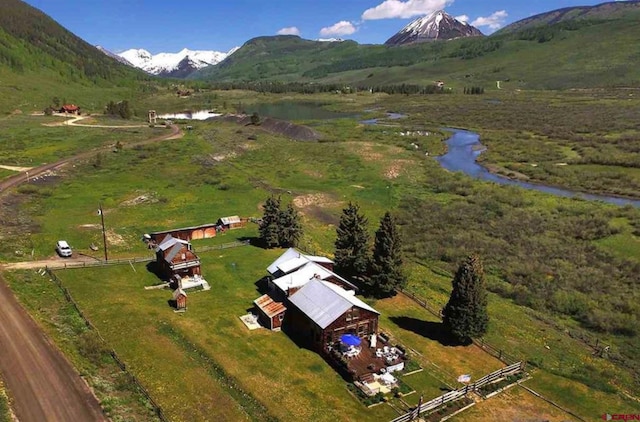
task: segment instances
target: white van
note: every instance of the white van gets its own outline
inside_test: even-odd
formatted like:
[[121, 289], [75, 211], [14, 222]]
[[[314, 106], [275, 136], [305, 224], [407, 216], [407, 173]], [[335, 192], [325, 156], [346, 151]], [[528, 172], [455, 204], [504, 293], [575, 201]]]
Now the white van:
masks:
[[67, 242], [63, 240], [59, 240], [56, 244], [56, 250], [58, 254], [62, 257], [71, 257], [72, 255], [72, 250]]

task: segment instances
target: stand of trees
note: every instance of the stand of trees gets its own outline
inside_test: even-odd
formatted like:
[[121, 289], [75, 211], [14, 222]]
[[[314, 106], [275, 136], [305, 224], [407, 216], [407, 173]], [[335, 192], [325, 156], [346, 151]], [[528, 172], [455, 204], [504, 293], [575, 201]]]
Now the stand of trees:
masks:
[[378, 298], [390, 297], [396, 294], [396, 290], [406, 285], [406, 278], [403, 273], [403, 263], [401, 255], [401, 238], [394, 219], [389, 212], [385, 214], [376, 233], [372, 252], [369, 242], [370, 238], [367, 228], [368, 219], [360, 213], [360, 207], [356, 204], [351, 203], [343, 211], [337, 231], [335, 258], [335, 264], [336, 272], [346, 277], [359, 281], [366, 295]]
[[375, 85], [367, 86], [363, 85], [351, 86], [346, 86], [343, 84], [318, 84], [316, 83], [282, 82], [260, 81], [254, 82], [240, 82], [212, 83], [210, 88], [216, 90], [249, 90], [264, 93], [292, 93], [311, 94], [332, 92], [347, 93], [355, 93], [361, 91], [369, 91], [377, 93], [398, 94], [420, 94], [425, 95], [429, 94], [450, 93], [449, 89], [444, 90], [436, 85], [397, 84], [393, 85]]
[[124, 119], [130, 119], [132, 116], [132, 112], [129, 105], [128, 101], [125, 100], [115, 103], [111, 101], [107, 104], [105, 110], [106, 114], [113, 116], [118, 116]]
[[259, 226], [259, 232], [261, 241], [266, 248], [285, 247], [296, 247], [302, 235], [302, 229], [298, 213], [290, 203], [285, 209], [281, 209], [281, 198], [272, 196], [268, 198], [263, 206], [264, 214]]
[[474, 86], [470, 87], [465, 87], [464, 90], [464, 94], [473, 95], [479, 95], [484, 94], [484, 87]]

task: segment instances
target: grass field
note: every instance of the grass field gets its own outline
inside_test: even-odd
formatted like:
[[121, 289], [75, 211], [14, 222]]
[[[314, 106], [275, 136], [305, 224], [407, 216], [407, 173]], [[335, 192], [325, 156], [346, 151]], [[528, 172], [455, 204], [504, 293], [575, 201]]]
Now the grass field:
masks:
[[[22, 216], [17, 225], [3, 228], [0, 256], [3, 261], [23, 260], [14, 251], [33, 251], [34, 258], [52, 257], [54, 241], [65, 237], [77, 252], [100, 258], [88, 245], [103, 243], [96, 208], [103, 203], [110, 258], [150, 255], [139, 237], [144, 233], [213, 222], [224, 215], [261, 216], [260, 205], [272, 192], [293, 203], [302, 215], [305, 233], [300, 246], [308, 252], [331, 255], [341, 209], [350, 201], [358, 202], [368, 217], [372, 231], [387, 208], [403, 214], [403, 224], [411, 288], [437, 308], [445, 304], [458, 254], [467, 254], [469, 245], [487, 250], [487, 271], [492, 292], [490, 299], [491, 327], [485, 339], [498, 348], [530, 362], [537, 391], [588, 419], [603, 412], [602, 403], [633, 410], [638, 405], [621, 394], [637, 395], [637, 382], [629, 372], [637, 337], [598, 332], [598, 340], [612, 345], [613, 356], [625, 356], [626, 361], [598, 358], [592, 348], [573, 334], [585, 331], [571, 315], [545, 309], [544, 304], [522, 301], [532, 297], [502, 278], [517, 251], [520, 263], [542, 259], [546, 250], [573, 257], [552, 262], [569, 275], [584, 261], [571, 262], [576, 251], [585, 251], [616, 270], [608, 285], [620, 282], [624, 267], [618, 259], [635, 259], [628, 246], [636, 243], [637, 211], [499, 187], [443, 172], [430, 156], [443, 152], [441, 126], [480, 127], [496, 104], [485, 104], [482, 99], [438, 98], [432, 103], [419, 103], [423, 98], [370, 97], [354, 96], [354, 102], [335, 102], [334, 107], [345, 110], [378, 108], [366, 116], [379, 117], [386, 110], [409, 112], [409, 118], [370, 128], [350, 119], [311, 123], [326, 136], [318, 143], [298, 143], [248, 127], [197, 121], [183, 139], [123, 150], [68, 167], [59, 177], [8, 196], [0, 213]], [[189, 295], [189, 311], [183, 315], [173, 314], [167, 305], [168, 291], [146, 291], [141, 287], [158, 282], [143, 266], [64, 271], [60, 275], [91, 320], [172, 418], [203, 421], [210, 414], [222, 419], [346, 419], [386, 420], [395, 415], [388, 405], [367, 409], [348, 393], [344, 382], [318, 355], [298, 347], [282, 333], [248, 332], [237, 317], [244, 314], [258, 295], [254, 283], [279, 252], [244, 247], [222, 252], [203, 252], [203, 272], [214, 290]], [[406, 383], [428, 397], [436, 397], [463, 372], [478, 378], [502, 365], [476, 347], [450, 347], [438, 341], [438, 320], [403, 296], [372, 304], [382, 312], [381, 327], [413, 350], [426, 371], [406, 377]], [[516, 116], [512, 123], [505, 114], [521, 106], [530, 111], [553, 103], [567, 111], [572, 101], [587, 101], [585, 96], [534, 93], [530, 102], [501, 97], [507, 104], [486, 126], [491, 133], [508, 133], [519, 123], [532, 130], [531, 116]], [[568, 304], [573, 296], [590, 300], [632, 300], [634, 293], [616, 288], [606, 292], [581, 290], [588, 284], [574, 285], [559, 277], [553, 300]], [[25, 282], [25, 289], [13, 288], [46, 327], [50, 314], [38, 314], [47, 302], [47, 295], [35, 295]], [[256, 236], [255, 225], [195, 244], [195, 248]], [[527, 412], [556, 416], [546, 403], [510, 393], [526, 402]], [[417, 139], [418, 151], [398, 131], [429, 130], [433, 135]], [[496, 416], [490, 405], [480, 404], [473, 411], [479, 420]], [[214, 103], [240, 101], [246, 93], [232, 92], [210, 100]], [[517, 411], [516, 399], [503, 399], [499, 407], [507, 413]], [[11, 284], [19, 287], [22, 278], [39, 287], [43, 282], [17, 273]], [[522, 252], [512, 236], [531, 233]], [[566, 144], [557, 148], [558, 158], [570, 159]], [[592, 230], [590, 219], [595, 219], [594, 233], [582, 238], [582, 226]], [[583, 119], [596, 108], [590, 105], [578, 114]], [[70, 148], [79, 148], [79, 138], [70, 137]], [[405, 398], [410, 405], [417, 403], [419, 393]], [[547, 280], [535, 278], [544, 288], [550, 288]], [[83, 128], [59, 128], [80, 134]], [[38, 128], [25, 121], [15, 126]], [[588, 279], [597, 285], [601, 273]], [[625, 128], [627, 123], [616, 123], [616, 130]]]

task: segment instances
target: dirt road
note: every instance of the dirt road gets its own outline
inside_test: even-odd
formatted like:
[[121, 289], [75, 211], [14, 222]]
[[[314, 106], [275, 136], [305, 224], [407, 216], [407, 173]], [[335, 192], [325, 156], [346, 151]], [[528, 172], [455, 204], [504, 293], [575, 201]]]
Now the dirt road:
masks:
[[[83, 380], [58, 349], [49, 340], [20, 304], [6, 284], [0, 273], [0, 348], [0, 370], [12, 400], [12, 407], [16, 416], [20, 422], [41, 422], [45, 421], [78, 422], [107, 421], [99, 403]], [[29, 169], [29, 174], [32, 178], [75, 161], [88, 158], [97, 152], [110, 149], [105, 147], [89, 151], [48, 164]], [[181, 132], [177, 126], [172, 126], [171, 131], [161, 136], [147, 140], [128, 144], [127, 146], [141, 145], [181, 137]], [[9, 188], [15, 187], [26, 181], [26, 173], [22, 173], [0, 182], [0, 195], [5, 194]]]
[[50, 344], [39, 328], [17, 301], [0, 275], [0, 300], [3, 305], [0, 312], [0, 368], [7, 388], [13, 399], [13, 409], [20, 422], [65, 421], [107, 421], [98, 402], [84, 382], [58, 349]]

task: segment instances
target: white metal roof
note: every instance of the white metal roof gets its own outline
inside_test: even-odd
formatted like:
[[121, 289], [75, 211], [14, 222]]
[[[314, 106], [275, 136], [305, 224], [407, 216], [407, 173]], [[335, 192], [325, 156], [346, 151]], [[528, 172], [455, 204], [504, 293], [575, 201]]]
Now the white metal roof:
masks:
[[340, 280], [346, 284], [355, 287], [349, 282], [340, 276], [319, 265], [314, 262], [308, 262], [295, 271], [287, 274], [272, 281], [282, 292], [286, 293], [291, 288], [298, 288], [303, 286], [314, 278], [325, 280], [329, 278], [334, 277]]
[[352, 307], [358, 307], [379, 314], [377, 311], [347, 291], [338, 286], [331, 283], [313, 279], [307, 283], [299, 290], [289, 297], [290, 302], [298, 308], [321, 328], [324, 329], [332, 323]]
[[309, 255], [303, 253], [294, 248], [289, 248], [266, 269], [270, 274], [274, 274], [280, 271], [286, 274], [297, 269], [308, 262], [325, 263], [334, 263], [331, 259], [325, 257]]
[[241, 222], [241, 220], [239, 216], [230, 216], [228, 217], [224, 217], [220, 218], [221, 222], [225, 225], [227, 225]]
[[156, 248], [156, 252], [160, 251], [164, 251], [170, 248], [179, 243], [184, 245], [188, 245], [191, 244], [187, 241], [181, 239], [175, 238], [171, 235], [167, 235], [163, 240]]

